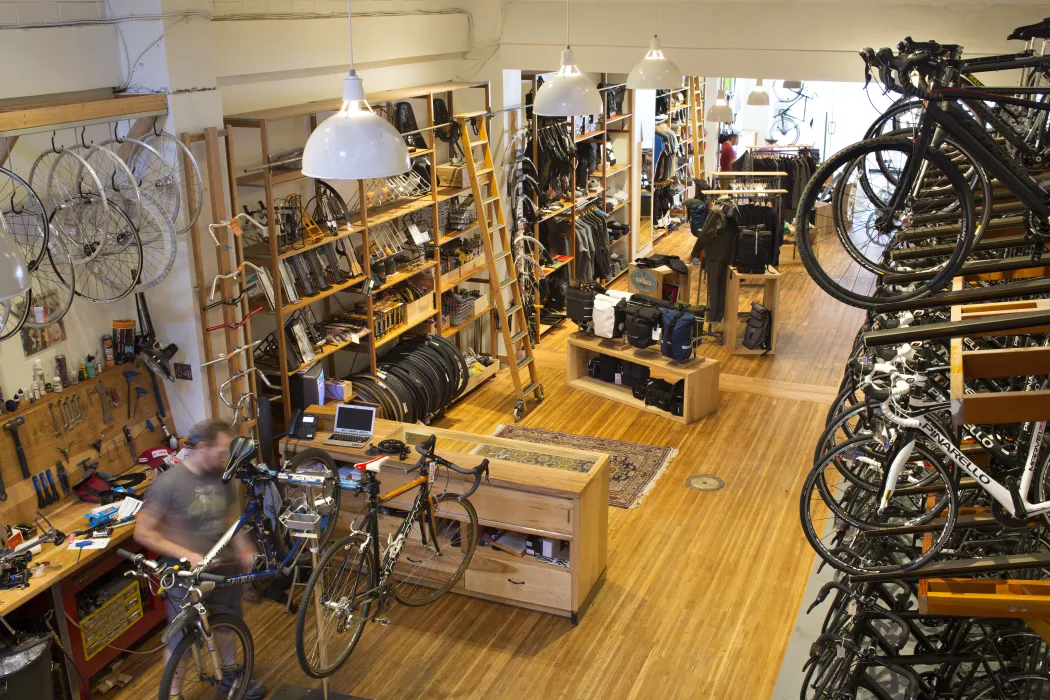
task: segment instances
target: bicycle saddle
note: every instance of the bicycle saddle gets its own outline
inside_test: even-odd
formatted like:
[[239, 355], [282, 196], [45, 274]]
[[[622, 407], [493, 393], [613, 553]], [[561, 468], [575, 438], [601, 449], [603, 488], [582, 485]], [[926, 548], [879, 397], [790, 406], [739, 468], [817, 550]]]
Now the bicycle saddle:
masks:
[[1023, 26], [1017, 28], [1008, 36], [1008, 40], [1019, 40], [1028, 41], [1032, 39], [1050, 39], [1050, 17], [1049, 17], [1036, 24]]
[[255, 440], [247, 436], [238, 436], [232, 440], [230, 447], [230, 455], [223, 473], [222, 481], [227, 484], [233, 477], [247, 466], [255, 456], [257, 449], [257, 444]]

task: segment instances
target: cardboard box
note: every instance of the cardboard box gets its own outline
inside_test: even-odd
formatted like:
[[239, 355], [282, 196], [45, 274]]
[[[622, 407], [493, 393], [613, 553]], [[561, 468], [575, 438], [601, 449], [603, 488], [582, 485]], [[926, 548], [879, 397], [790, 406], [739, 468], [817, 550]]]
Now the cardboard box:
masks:
[[325, 382], [325, 393], [326, 399], [330, 399], [342, 403], [348, 402], [353, 397], [352, 382], [347, 380], [329, 379]]
[[469, 175], [466, 166], [455, 166], [447, 164], [437, 165], [438, 187], [470, 187]]
[[835, 230], [833, 213], [831, 204], [822, 202], [817, 202], [814, 207], [815, 215], [814, 225], [812, 227], [817, 234], [822, 235], [828, 234], [829, 235], [834, 234]]

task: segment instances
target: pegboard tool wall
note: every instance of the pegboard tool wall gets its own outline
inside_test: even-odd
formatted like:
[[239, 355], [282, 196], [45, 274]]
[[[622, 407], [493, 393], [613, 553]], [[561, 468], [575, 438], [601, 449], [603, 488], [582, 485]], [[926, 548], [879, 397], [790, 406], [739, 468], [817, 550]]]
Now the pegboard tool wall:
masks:
[[[160, 425], [158, 405], [148, 367], [137, 360], [106, 369], [94, 379], [84, 380], [58, 393], [45, 394], [42, 399], [32, 404], [23, 404], [18, 411], [0, 414], [0, 427], [22, 416], [26, 422], [16, 428], [31, 476], [50, 468], [60, 499], [41, 510], [45, 515], [77, 497], [73, 492], [64, 495], [58, 480], [56, 461], [65, 466], [71, 487], [84, 476], [84, 469], [77, 463], [87, 458], [90, 464], [98, 460], [100, 470], [116, 476], [138, 467], [122, 430], [125, 425], [130, 427], [137, 454], [164, 441], [164, 433]], [[3, 429], [0, 433], [0, 472], [8, 497], [0, 506], [0, 516], [7, 525], [32, 521], [37, 508], [37, 498], [31, 479], [23, 476], [11, 431]], [[67, 431], [57, 402], [78, 397], [85, 417]], [[109, 406], [112, 421], [107, 424], [96, 385], [101, 379], [107, 403], [109, 390], [117, 390], [119, 406]], [[164, 407], [165, 423], [172, 432], [174, 427], [165, 390], [165, 380], [158, 377], [157, 385]], [[128, 384], [123, 373], [130, 370], [139, 373], [131, 379], [131, 399], [132, 417], [128, 419]], [[57, 437], [49, 405], [53, 406], [60, 433]], [[135, 407], [136, 386], [145, 390]], [[61, 452], [71, 444], [68, 463]], [[101, 438], [100, 454], [91, 445]], [[147, 429], [147, 419], [153, 424], [154, 432]]]

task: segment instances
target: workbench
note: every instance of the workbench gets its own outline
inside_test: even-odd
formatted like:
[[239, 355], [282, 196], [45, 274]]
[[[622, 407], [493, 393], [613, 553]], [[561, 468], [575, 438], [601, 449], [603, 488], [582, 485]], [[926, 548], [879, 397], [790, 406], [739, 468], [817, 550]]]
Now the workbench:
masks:
[[[121, 652], [108, 646], [87, 659], [81, 633], [77, 625], [80, 621], [74, 596], [126, 561], [115, 553], [118, 548], [142, 551], [132, 540], [134, 524], [115, 529], [106, 549], [69, 550], [65, 542], [57, 547], [44, 543], [41, 553], [32, 558], [30, 569], [42, 562], [50, 562], [41, 575], [31, 577], [27, 588], [0, 591], [0, 614], [17, 629], [17, 611], [24, 606], [31, 609], [30, 615], [40, 618], [48, 607], [54, 611], [52, 624], [59, 635], [62, 645], [75, 661], [80, 673], [89, 678], [114, 660]], [[143, 602], [143, 616], [109, 644], [126, 649], [166, 618], [162, 599], [151, 595]], [[88, 526], [85, 514], [96, 505], [73, 500], [46, 515], [55, 528], [66, 534]], [[88, 699], [87, 689], [81, 688], [78, 676], [67, 657], [63, 657], [69, 697]]]
[[[519, 556], [479, 544], [468, 568], [451, 592], [568, 617], [576, 624], [604, 582], [607, 557], [609, 455], [418, 425], [376, 420], [373, 440], [398, 439], [412, 446], [436, 434], [436, 453], [464, 468], [474, 467], [487, 457], [490, 461], [490, 476], [470, 498], [478, 514], [479, 527], [522, 533], [557, 541], [568, 548], [568, 568], [545, 563], [530, 555]], [[354, 464], [371, 459], [364, 451], [323, 444], [330, 435], [336, 406], [311, 406], [307, 412], [318, 416], [318, 430], [313, 440], [284, 439], [282, 449], [287, 457], [312, 446], [327, 451], [337, 463]], [[413, 450], [404, 462], [391, 455], [378, 476], [385, 494], [416, 478], [403, 470], [417, 462], [420, 455]], [[345, 534], [365, 507], [365, 498], [344, 490], [336, 534]], [[383, 504], [403, 511], [409, 509], [417, 491], [413, 489]], [[450, 472], [449, 492], [465, 491], [471, 478]], [[397, 519], [380, 517], [381, 542], [397, 527]]]

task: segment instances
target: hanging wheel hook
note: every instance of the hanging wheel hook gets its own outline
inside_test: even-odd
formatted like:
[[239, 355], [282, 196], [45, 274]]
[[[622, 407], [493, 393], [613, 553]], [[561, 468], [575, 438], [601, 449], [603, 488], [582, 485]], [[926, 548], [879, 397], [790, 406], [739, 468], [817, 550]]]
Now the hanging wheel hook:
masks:
[[57, 132], [53, 130], [51, 141], [52, 148], [53, 152], [57, 154], [58, 150], [55, 143], [55, 140]]
[[88, 148], [86, 141], [86, 126], [84, 126], [81, 131], [80, 140], [82, 146], [86, 149]]
[[113, 125], [114, 142], [119, 144], [122, 142], [119, 133], [119, 122], [115, 121]]
[[158, 137], [160, 136], [162, 132], [158, 130], [158, 118], [154, 116], [153, 124], [152, 126], [154, 135]]

